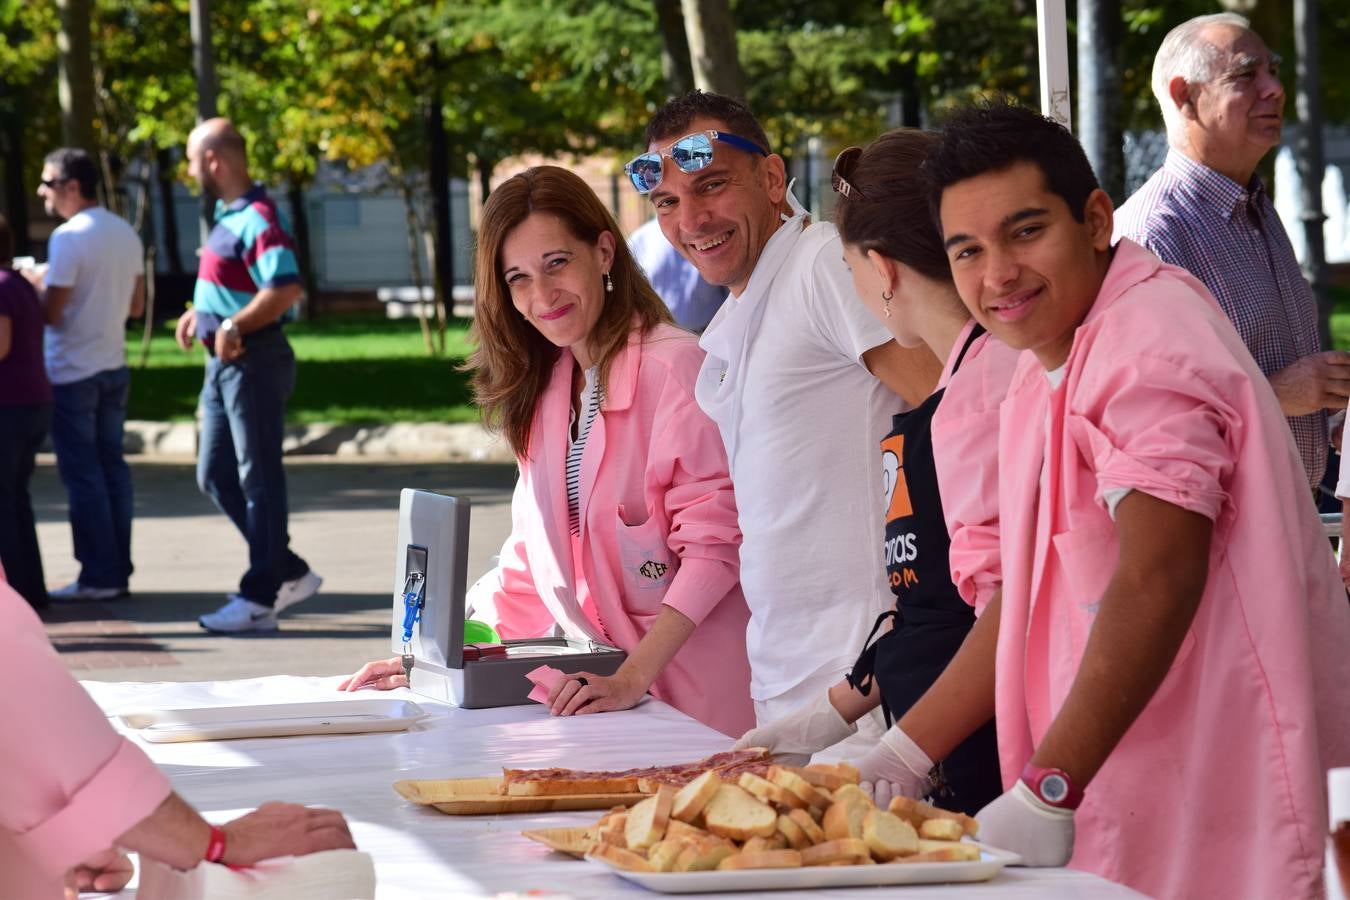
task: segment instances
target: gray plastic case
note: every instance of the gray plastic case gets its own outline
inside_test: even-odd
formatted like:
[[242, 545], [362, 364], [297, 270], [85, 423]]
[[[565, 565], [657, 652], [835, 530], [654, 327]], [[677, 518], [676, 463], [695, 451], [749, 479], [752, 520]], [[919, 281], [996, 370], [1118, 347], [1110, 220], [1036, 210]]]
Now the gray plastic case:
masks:
[[415, 659], [409, 685], [414, 692], [465, 708], [483, 708], [526, 704], [532, 686], [525, 673], [545, 664], [568, 673], [583, 671], [603, 675], [614, 674], [627, 656], [622, 650], [595, 642], [562, 637], [504, 641], [508, 656], [465, 661], [463, 651], [470, 505], [468, 499], [404, 488], [401, 493], [390, 642], [396, 654], [403, 654], [404, 595], [411, 571], [414, 585], [420, 573], [425, 597], [419, 621], [414, 627], [409, 649]]

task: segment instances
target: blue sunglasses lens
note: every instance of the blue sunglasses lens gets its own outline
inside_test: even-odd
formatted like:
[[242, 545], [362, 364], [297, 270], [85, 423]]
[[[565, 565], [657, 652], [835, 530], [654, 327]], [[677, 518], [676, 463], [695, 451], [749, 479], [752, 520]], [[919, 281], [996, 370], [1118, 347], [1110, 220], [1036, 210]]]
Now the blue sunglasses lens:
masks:
[[713, 158], [713, 151], [712, 144], [707, 135], [699, 134], [684, 138], [674, 144], [671, 149], [671, 157], [682, 171], [689, 173], [698, 171], [710, 164]]
[[653, 153], [639, 156], [625, 167], [632, 183], [640, 193], [647, 193], [654, 189], [660, 183], [662, 162], [660, 154]]

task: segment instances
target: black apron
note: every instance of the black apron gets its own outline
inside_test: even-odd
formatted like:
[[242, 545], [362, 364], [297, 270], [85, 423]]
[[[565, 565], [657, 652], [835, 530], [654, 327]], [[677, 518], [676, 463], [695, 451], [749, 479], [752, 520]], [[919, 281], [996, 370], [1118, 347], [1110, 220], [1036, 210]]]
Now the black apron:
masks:
[[[914, 410], [894, 416], [892, 432], [881, 443], [887, 490], [885, 565], [897, 606], [879, 616], [864, 650], [846, 680], [866, 697], [875, 681], [881, 693], [881, 706], [888, 725], [907, 711], [925, 693], [950, 662], [975, 622], [974, 611], [960, 596], [951, 579], [948, 536], [933, 459], [931, 423], [945, 390], [936, 391]], [[935, 787], [929, 796], [942, 806], [972, 815], [1002, 793], [995, 729], [992, 718], [962, 743], [934, 769]], [[952, 368], [955, 374], [974, 340], [985, 332], [976, 324]], [[889, 618], [893, 628], [874, 642], [870, 642]]]

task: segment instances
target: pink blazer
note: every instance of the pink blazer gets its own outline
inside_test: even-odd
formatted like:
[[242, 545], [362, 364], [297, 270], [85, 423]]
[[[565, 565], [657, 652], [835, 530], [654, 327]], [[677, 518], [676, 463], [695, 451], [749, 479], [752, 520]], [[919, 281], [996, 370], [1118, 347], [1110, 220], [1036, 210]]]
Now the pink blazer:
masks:
[[5, 686], [0, 692], [0, 859], [0, 898], [63, 898], [62, 872], [108, 846], [120, 835], [148, 815], [169, 795], [169, 783], [139, 748], [115, 732], [103, 714], [62, 663], [29, 605], [6, 584], [0, 582], [0, 677]]
[[[1092, 311], [1074, 336], [1062, 388], [1053, 392], [1033, 355], [1023, 355], [1002, 410], [1000, 434], [1004, 594], [997, 658], [997, 725], [1004, 782], [1014, 782], [1066, 698], [1118, 553], [1117, 535], [1102, 499], [1105, 490], [1129, 486], [1213, 520], [1208, 582], [1194, 621], [1164, 682], [1092, 782], [1078, 815], [1073, 865], [1162, 898], [1309, 898], [1321, 895], [1325, 769], [1350, 763], [1350, 608], [1308, 491], [1302, 466], [1276, 399], [1234, 329], [1199, 281], [1127, 240], [1122, 240]], [[1047, 489], [1040, 491], [1044, 461]]]
[[946, 389], [932, 421], [934, 459], [944, 515], [951, 540], [949, 557], [952, 579], [962, 598], [980, 615], [1002, 582], [999, 545], [999, 483], [998, 432], [999, 410], [1021, 353], [987, 334], [975, 339], [953, 379], [951, 368], [974, 325], [973, 319], [960, 334], [938, 384]]
[[558, 608], [579, 606], [588, 621], [620, 648], [632, 652], [666, 604], [690, 618], [698, 626], [652, 686], [651, 694], [725, 734], [738, 735], [754, 725], [745, 637], [749, 614], [738, 584], [739, 526], [724, 449], [716, 427], [694, 401], [694, 385], [703, 355], [692, 335], [670, 326], [659, 326], [644, 338], [636, 330], [611, 368], [603, 402], [583, 452], [580, 487], [581, 535], [576, 555], [569, 526], [565, 473], [574, 360], [570, 353], [561, 353], [536, 413], [528, 454], [519, 461], [521, 474], [512, 503], [513, 531], [503, 547], [497, 572], [474, 587], [474, 607], [494, 606], [499, 632], [505, 637], [539, 636], [566, 619]]

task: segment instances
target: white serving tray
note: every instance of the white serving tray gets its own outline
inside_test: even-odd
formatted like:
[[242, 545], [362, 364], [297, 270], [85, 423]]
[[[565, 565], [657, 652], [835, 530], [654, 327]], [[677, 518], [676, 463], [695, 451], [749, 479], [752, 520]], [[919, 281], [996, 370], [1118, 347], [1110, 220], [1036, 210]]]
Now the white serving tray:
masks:
[[1019, 855], [980, 844], [981, 857], [979, 861], [957, 862], [888, 863], [850, 866], [820, 866], [772, 869], [653, 873], [622, 870], [598, 859], [586, 857], [592, 864], [600, 865], [617, 875], [651, 890], [663, 893], [688, 893], [789, 890], [860, 886], [894, 886], [927, 884], [980, 882], [992, 879], [1007, 865], [1021, 863]]
[[296, 735], [402, 731], [427, 715], [416, 703], [404, 699], [381, 698], [374, 699], [317, 701], [310, 702], [122, 711], [117, 716], [126, 727], [137, 731], [138, 735], [149, 742], [162, 743]]

